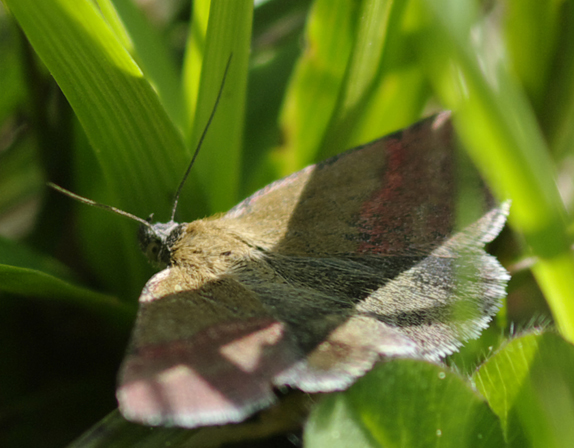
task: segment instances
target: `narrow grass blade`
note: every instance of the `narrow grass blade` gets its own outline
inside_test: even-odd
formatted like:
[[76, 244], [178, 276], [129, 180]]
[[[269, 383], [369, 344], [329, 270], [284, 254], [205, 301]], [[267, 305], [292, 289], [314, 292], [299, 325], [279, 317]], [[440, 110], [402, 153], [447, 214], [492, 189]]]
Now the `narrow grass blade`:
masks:
[[189, 148], [195, 148], [204, 129], [214, 106], [216, 97], [220, 89], [223, 75], [228, 59], [232, 54], [232, 60], [222, 97], [210, 128], [205, 139], [195, 167], [198, 178], [207, 195], [212, 212], [225, 210], [236, 203], [241, 170], [240, 166], [246, 95], [248, 62], [251, 34], [253, 3], [248, 0], [227, 1], [213, 0], [210, 7], [205, 47], [205, 53], [201, 69], [200, 86]]

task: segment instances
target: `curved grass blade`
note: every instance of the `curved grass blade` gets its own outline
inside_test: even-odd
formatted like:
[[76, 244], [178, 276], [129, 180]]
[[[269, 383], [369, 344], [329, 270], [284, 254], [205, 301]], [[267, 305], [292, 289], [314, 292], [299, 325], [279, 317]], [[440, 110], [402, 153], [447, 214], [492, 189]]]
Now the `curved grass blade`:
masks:
[[169, 48], [164, 42], [158, 30], [149, 22], [145, 16], [131, 0], [97, 0], [103, 15], [115, 30], [118, 36], [140, 67], [145, 77], [156, 90], [160, 100], [171, 120], [182, 131], [185, 124], [183, 117], [183, 103], [182, 99], [179, 72]]
[[123, 329], [129, 326], [135, 313], [135, 308], [123, 304], [113, 297], [92, 291], [86, 288], [75, 285], [52, 275], [37, 270], [0, 264], [0, 290], [8, 293], [31, 297], [38, 297], [56, 300], [74, 304], [89, 311], [95, 315], [103, 316], [110, 325], [116, 324]]
[[[426, 65], [436, 90], [444, 104], [455, 111], [454, 119], [461, 138], [486, 179], [500, 198], [509, 197], [514, 201], [509, 219], [514, 228], [523, 235], [532, 252], [539, 260], [532, 269], [547, 299], [560, 329], [569, 340], [574, 340], [574, 258], [570, 250], [571, 243], [565, 219], [566, 213], [556, 183], [556, 173], [543, 137], [527, 99], [511, 75], [502, 56], [501, 42], [496, 40], [492, 30], [477, 22], [478, 5], [471, 0], [459, 1], [444, 0], [426, 1], [428, 20], [419, 38], [422, 60]], [[476, 39], [471, 40], [471, 29], [474, 36], [489, 36], [490, 48], [481, 48]]]
[[122, 207], [140, 216], [146, 216], [151, 212], [168, 214], [170, 197], [178, 183], [176, 174], [185, 166], [185, 148], [179, 134], [149, 83], [131, 57], [101, 16], [92, 2], [85, 0], [47, 0], [39, 3], [32, 0], [7, 0], [6, 3], [35, 49], [58, 83], [78, 117], [98, 158], [107, 181]]

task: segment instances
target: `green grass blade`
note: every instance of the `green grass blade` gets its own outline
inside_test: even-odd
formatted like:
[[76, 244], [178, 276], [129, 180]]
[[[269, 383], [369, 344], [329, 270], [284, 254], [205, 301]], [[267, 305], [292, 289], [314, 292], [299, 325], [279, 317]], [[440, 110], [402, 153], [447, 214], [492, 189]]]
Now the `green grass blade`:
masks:
[[123, 329], [132, 321], [135, 309], [120, 302], [115, 298], [107, 295], [98, 293], [38, 270], [0, 264], [0, 291], [23, 296], [44, 298], [71, 303], [89, 311], [96, 316], [103, 316], [110, 324], [114, 323]]
[[2, 124], [16, 106], [25, 99], [25, 88], [23, 80], [23, 71], [22, 62], [19, 54], [20, 48], [17, 33], [17, 29], [7, 16], [3, 15], [0, 8], [0, 28], [3, 32], [2, 40], [0, 38], [0, 61], [2, 61], [2, 70], [0, 70], [0, 84], [2, 87], [0, 90], [0, 122]]
[[78, 117], [97, 155], [107, 181], [122, 207], [140, 216], [146, 216], [151, 212], [162, 213], [164, 218], [168, 214], [170, 198], [178, 182], [177, 173], [184, 171], [185, 151], [182, 140], [147, 80], [91, 2], [86, 0], [49, 0], [38, 2], [31, 0], [5, 0], [7, 4], [35, 49], [58, 83]]
[[[384, 1], [364, 0], [361, 5], [356, 35], [339, 101], [333, 118], [320, 151], [320, 158], [331, 156], [351, 147], [356, 146], [369, 140], [356, 135], [356, 127], [365, 117], [365, 109], [382, 78], [381, 73], [387, 61], [385, 49], [389, 35], [391, 19], [394, 23], [393, 32], [397, 29], [396, 24], [401, 18], [406, 2], [390, 0]], [[381, 136], [385, 129], [376, 122], [375, 129], [362, 129], [362, 132], [375, 138]]]
[[427, 29], [420, 38], [421, 54], [428, 67], [435, 87], [444, 104], [455, 111], [455, 120], [460, 136], [487, 180], [501, 198], [508, 196], [513, 200], [510, 221], [514, 228], [523, 234], [526, 241], [539, 260], [533, 271], [548, 301], [560, 329], [569, 340], [574, 340], [574, 258], [571, 254], [565, 219], [566, 213], [555, 182], [556, 174], [546, 146], [529, 103], [509, 73], [502, 60], [496, 58], [497, 51], [490, 48], [488, 53], [471, 42], [470, 30], [474, 25], [476, 6], [473, 1], [426, 1], [430, 15]]
[[70, 444], [67, 448], [120, 448], [129, 446], [135, 448], [150, 448], [158, 446], [169, 446], [175, 448], [183, 446], [192, 446], [187, 443], [189, 437], [196, 431], [187, 431], [180, 428], [159, 428], [147, 427], [129, 422], [122, 417], [118, 410], [115, 410], [95, 425], [79, 438]]
[[70, 269], [52, 257], [38, 253], [22, 244], [0, 236], [0, 264], [37, 270], [41, 271], [45, 273], [67, 279], [71, 279], [75, 276]]
[[360, 4], [346, 0], [319, 0], [314, 3], [307, 22], [306, 33], [307, 46], [305, 52], [297, 63], [283, 103], [280, 119], [284, 142], [276, 159], [277, 169], [280, 175], [286, 175], [314, 162], [336, 109], [339, 96], [344, 85], [344, 81], [355, 38], [355, 30]]
[[249, 149], [243, 152], [242, 167], [242, 187], [239, 196], [243, 198], [277, 179], [280, 173], [275, 162], [276, 154], [273, 150], [281, 143], [281, 132], [278, 119], [287, 86], [291, 77], [293, 67], [303, 50], [301, 42], [307, 15], [312, 3], [307, 0], [294, 0], [289, 2], [275, 2], [259, 3], [254, 12], [252, 46], [250, 59], [249, 86], [244, 139], [244, 147]]
[[198, 0], [193, 2], [192, 14], [186, 47], [183, 69], [182, 83], [184, 106], [184, 125], [183, 130], [186, 141], [190, 142], [194, 124], [202, 69], [203, 59], [205, 51], [205, 45], [211, 0]]
[[[424, 73], [413, 54], [410, 36], [413, 18], [418, 14], [418, 4], [414, 2], [395, 1], [387, 2], [384, 14], [379, 13], [379, 21], [374, 23], [369, 33], [359, 33], [355, 46], [358, 52], [362, 47], [371, 47], [371, 40], [381, 39], [381, 53], [371, 56], [378, 59], [377, 71], [370, 84], [364, 84], [361, 103], [352, 113], [347, 112], [348, 119], [352, 120], [347, 147], [352, 147], [373, 140], [398, 129], [404, 128], [419, 119], [428, 100], [431, 92]], [[354, 70], [354, 74], [347, 77], [348, 82], [352, 83], [363, 70], [360, 65]], [[336, 126], [331, 126], [330, 132], [337, 132]], [[330, 149], [324, 144], [324, 150]]]
[[170, 49], [165, 44], [159, 32], [147, 19], [143, 13], [131, 0], [97, 0], [104, 16], [119, 36], [126, 36], [129, 42], [123, 44], [130, 52], [143, 72], [146, 78], [156, 90], [163, 106], [171, 119], [182, 130], [184, 125], [183, 112], [183, 104], [180, 83], [180, 76]]
[[541, 113], [545, 102], [545, 97], [553, 67], [553, 60], [555, 56], [560, 35], [560, 10], [563, 2], [556, 1], [509, 0], [506, 5], [506, 10], [504, 26], [504, 35], [510, 57], [513, 72], [518, 76], [535, 110]]
[[168, 446], [172, 448], [233, 446], [242, 445], [246, 446], [257, 445], [266, 446], [266, 441], [270, 440], [274, 442], [281, 439], [286, 433], [291, 433], [298, 428], [302, 418], [308, 414], [310, 405], [313, 400], [306, 394], [293, 393], [287, 396], [270, 411], [263, 411], [258, 417], [236, 424], [189, 429], [173, 427], [148, 427], [127, 421], [117, 410], [110, 413], [71, 444], [67, 448], [107, 448], [128, 446], [135, 448], [151, 448], [161, 446]]
[[[547, 75], [543, 104], [537, 112], [552, 152], [561, 159], [567, 155], [571, 155], [574, 150], [574, 104], [574, 84], [572, 80], [574, 76], [574, 4], [570, 2], [541, 2], [542, 4], [551, 3], [547, 8], [552, 8], [556, 3], [560, 8], [557, 14], [551, 13], [551, 20], [547, 20], [547, 25], [552, 27], [551, 33], [557, 33], [555, 45], [551, 50], [553, 59], [547, 63], [551, 66], [549, 70], [536, 68]], [[526, 2], [534, 4], [529, 6], [536, 10], [537, 2]], [[533, 65], [539, 64], [538, 60], [531, 59]], [[534, 52], [527, 51], [531, 57], [535, 58]], [[522, 28], [526, 28], [529, 24], [525, 24]], [[518, 6], [521, 2], [515, 2]]]
[[119, 15], [111, 0], [96, 0], [97, 5], [108, 25], [115, 34], [117, 39], [130, 54], [134, 55], [134, 44], [126, 27]]
[[335, 9], [330, 2], [316, 1], [308, 21], [306, 35], [309, 46], [297, 65], [284, 102], [281, 119], [285, 142], [275, 160], [280, 174], [286, 174], [313, 162], [374, 139], [411, 123], [418, 118], [429, 95], [429, 91], [422, 72], [412, 59], [404, 25], [408, 3], [401, 0], [377, 1], [366, 0], [362, 2], [339, 1]]
[[189, 148], [195, 148], [204, 130], [215, 103], [229, 56], [233, 55], [223, 94], [213, 121], [204, 141], [201, 153], [194, 168], [199, 180], [207, 195], [212, 212], [225, 210], [236, 203], [241, 170], [240, 165], [245, 108], [248, 62], [250, 46], [253, 5], [252, 1], [246, 0], [229, 1], [213, 0], [210, 7], [205, 46], [205, 53], [201, 69], [200, 86]]

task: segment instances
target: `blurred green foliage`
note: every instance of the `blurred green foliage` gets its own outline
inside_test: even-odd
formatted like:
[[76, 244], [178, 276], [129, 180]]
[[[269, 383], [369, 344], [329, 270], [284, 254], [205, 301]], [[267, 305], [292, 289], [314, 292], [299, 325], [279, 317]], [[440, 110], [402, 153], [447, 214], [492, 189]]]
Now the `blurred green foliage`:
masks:
[[[229, 54], [234, 59], [219, 109], [182, 197], [178, 219], [186, 221], [224, 210], [271, 181], [321, 159], [406, 126], [439, 109], [451, 109], [460, 139], [499, 199], [513, 199], [509, 229], [491, 247], [513, 274], [507, 304], [490, 329], [448, 360], [449, 368], [400, 359], [381, 365], [346, 392], [325, 397], [312, 412], [304, 434], [305, 446], [494, 446], [557, 447], [574, 446], [574, 386], [572, 378], [574, 327], [574, 261], [571, 253], [574, 176], [574, 5], [571, 0], [410, 0], [334, 0], [202, 1], [169, 0], [134, 3], [130, 0], [4, 0], [0, 16], [0, 424], [0, 446], [51, 447], [69, 443], [115, 408], [115, 376], [130, 330], [139, 292], [152, 271], [138, 251], [132, 222], [77, 204], [44, 186], [48, 180], [93, 199], [145, 217], [154, 212], [160, 221], [168, 218], [172, 196], [208, 118]], [[126, 423], [114, 412], [73, 446], [197, 446], [196, 431], [147, 429]], [[540, 323], [545, 328], [553, 317], [559, 331], [533, 331], [514, 339], [516, 333]]]

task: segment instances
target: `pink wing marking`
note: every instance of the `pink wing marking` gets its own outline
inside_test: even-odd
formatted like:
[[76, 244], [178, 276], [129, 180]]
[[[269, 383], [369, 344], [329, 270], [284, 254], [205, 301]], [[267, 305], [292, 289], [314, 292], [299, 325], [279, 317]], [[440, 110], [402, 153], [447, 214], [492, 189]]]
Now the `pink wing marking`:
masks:
[[286, 334], [284, 324], [268, 318], [255, 318], [245, 321], [227, 322], [207, 329], [196, 335], [193, 340], [180, 340], [138, 348], [126, 356], [120, 376], [120, 386], [117, 393], [121, 411], [128, 419], [152, 425], [169, 424], [187, 427], [222, 424], [241, 421], [254, 412], [272, 403], [275, 399], [272, 389], [272, 380], [277, 374], [295, 363], [301, 356], [292, 340]]
[[[450, 233], [453, 225], [452, 164], [453, 151], [452, 138], [452, 129], [448, 120], [448, 113], [436, 116], [432, 123], [425, 121], [414, 127], [404, 130], [399, 136], [381, 141], [386, 147], [385, 152], [387, 159], [381, 187], [363, 204], [360, 214], [359, 226], [367, 238], [358, 248], [357, 253], [387, 254], [416, 253], [416, 249], [424, 250], [424, 246], [438, 246]], [[429, 165], [434, 165], [437, 169], [429, 169]], [[414, 242], [409, 239], [409, 235], [414, 236]]]

